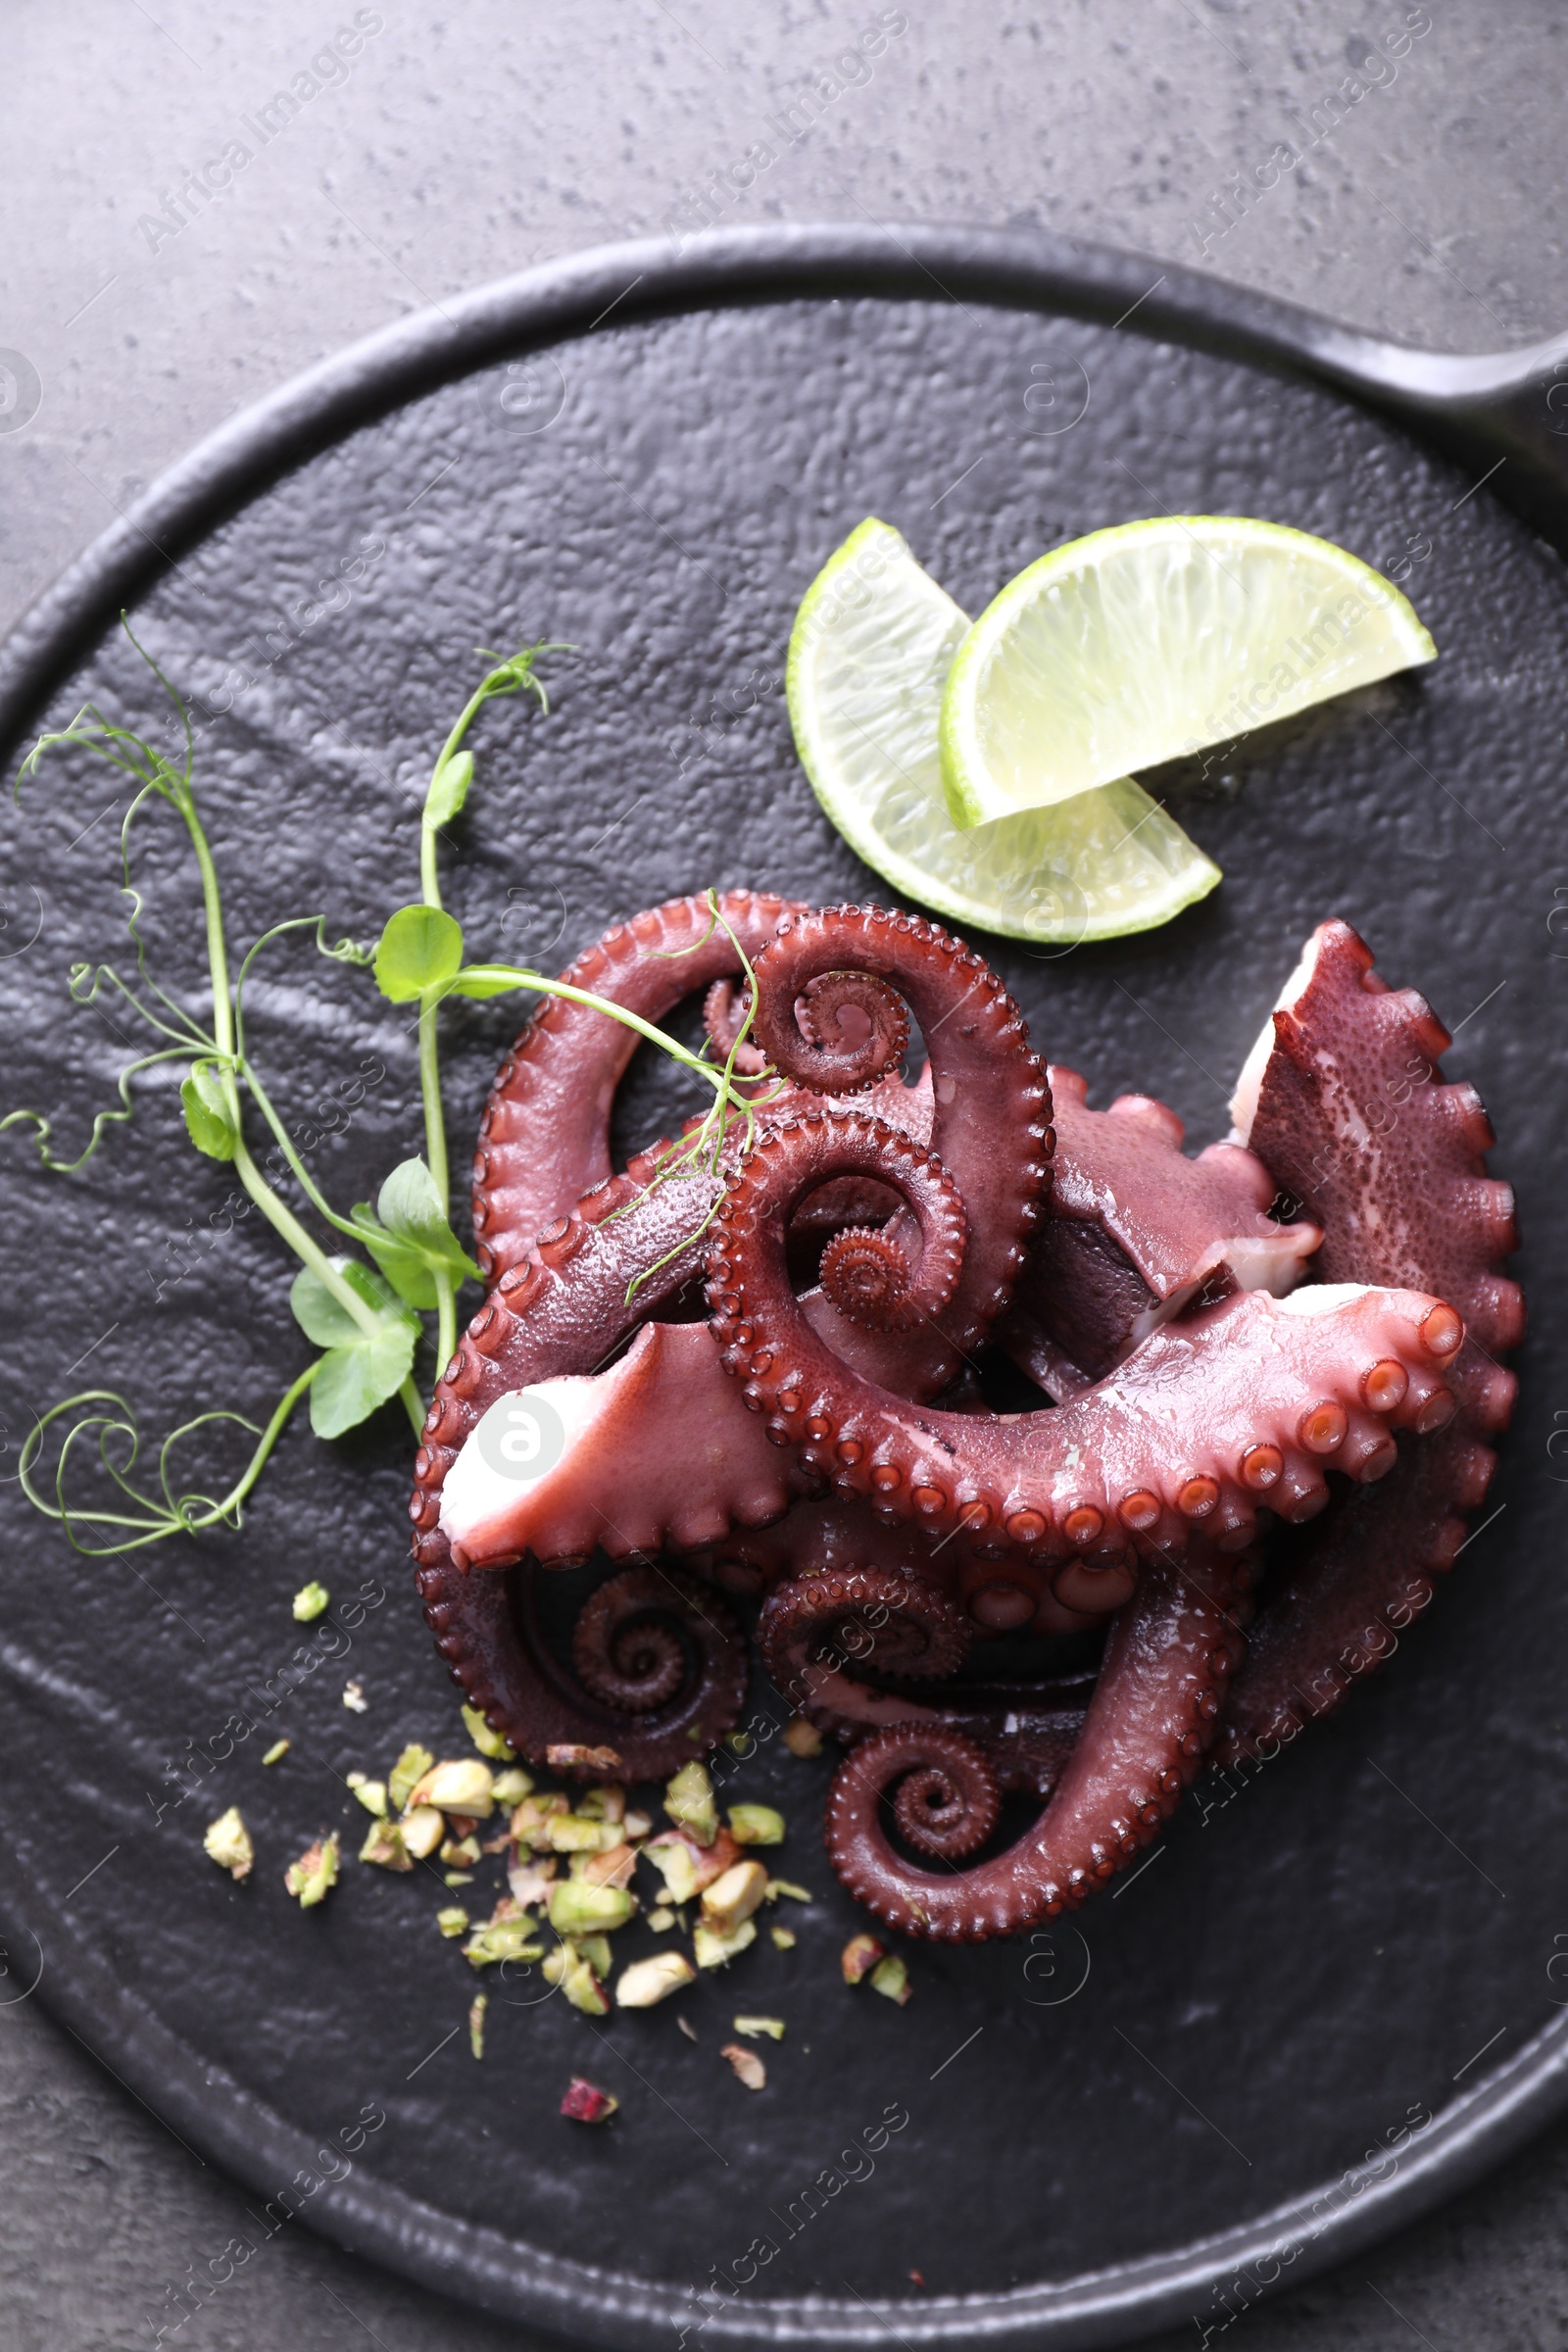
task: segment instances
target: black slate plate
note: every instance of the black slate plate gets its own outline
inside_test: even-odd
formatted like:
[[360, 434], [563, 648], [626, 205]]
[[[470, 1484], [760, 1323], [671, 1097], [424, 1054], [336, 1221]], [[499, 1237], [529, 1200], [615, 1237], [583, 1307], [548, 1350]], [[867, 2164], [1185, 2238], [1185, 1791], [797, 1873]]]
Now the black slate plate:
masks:
[[[1403, 576], [1444, 659], [1173, 782], [1174, 805], [1228, 874], [1218, 895], [1154, 936], [1053, 957], [983, 940], [1051, 1054], [1176, 1104], [1197, 1143], [1224, 1131], [1224, 1092], [1306, 929], [1337, 911], [1458, 1031], [1450, 1067], [1484, 1089], [1520, 1197], [1534, 1335], [1491, 1517], [1405, 1655], [1254, 1783], [1201, 1789], [1140, 1873], [1052, 1937], [972, 1952], [914, 1951], [906, 2011], [840, 1988], [835, 1954], [857, 1921], [815, 1843], [822, 1770], [764, 1749], [743, 1787], [790, 1813], [790, 1866], [818, 1891], [792, 1956], [762, 1950], [686, 1998], [695, 2049], [664, 2010], [605, 2027], [497, 1986], [482, 2066], [461, 2031], [473, 1980], [433, 1929], [434, 1890], [356, 1867], [319, 1913], [287, 1902], [279, 1866], [321, 1829], [364, 1823], [340, 1777], [416, 1735], [451, 1748], [456, 1707], [415, 1605], [404, 1548], [408, 1434], [394, 1419], [331, 1450], [291, 1433], [239, 1537], [84, 1563], [6, 1485], [0, 1771], [7, 1964], [174, 2132], [246, 2180], [260, 2241], [284, 2211], [431, 2285], [598, 2344], [964, 2342], [1121, 2343], [1164, 2322], [1206, 2328], [1408, 2218], [1495, 2160], [1562, 2102], [1568, 1909], [1558, 1472], [1564, 1252], [1554, 1220], [1567, 880], [1554, 865], [1568, 609], [1560, 562], [1461, 468], [1335, 392], [1257, 364], [1270, 356], [1353, 372], [1346, 337], [1175, 276], [1121, 327], [1145, 265], [928, 232], [896, 245], [833, 233], [719, 239], [677, 262], [645, 248], [546, 273], [392, 332], [228, 428], [78, 566], [13, 644], [3, 683], [18, 741], [84, 699], [153, 719], [146, 677], [105, 616], [129, 595], [140, 634], [201, 709], [200, 776], [236, 939], [310, 907], [364, 936], [416, 885], [417, 791], [480, 646], [545, 633], [574, 642], [548, 722], [493, 713], [449, 892], [474, 942], [560, 961], [615, 915], [704, 883], [760, 882], [818, 901], [875, 890], [822, 819], [793, 761], [780, 672], [794, 604], [825, 555], [866, 512], [885, 515], [972, 611], [1030, 556], [1071, 534], [1161, 509], [1252, 512], [1324, 533]], [[209, 1403], [265, 1408], [302, 1359], [279, 1252], [178, 1136], [167, 1081], [80, 1177], [50, 1179], [6, 1145], [7, 1468], [38, 1403], [89, 1380], [132, 1393], [152, 1433]], [[115, 1007], [63, 1011], [66, 966], [122, 952], [107, 777], [81, 762], [33, 783], [5, 834], [7, 1094], [79, 1132], [122, 1058]], [[419, 1138], [410, 1032], [361, 977], [283, 953], [257, 997], [255, 1042], [292, 1118], [354, 1111], [317, 1170], [344, 1203]], [[149, 825], [142, 868], [159, 975], [200, 988], [192, 874], [170, 828]], [[460, 1147], [512, 1023], [496, 1004], [456, 1011], [449, 1046]], [[715, 2054], [738, 2006], [789, 2016], [764, 2096], [743, 2093]], [[257, 1833], [257, 1879], [234, 1889], [200, 1853], [202, 1826], [236, 1801]], [[574, 2069], [616, 2090], [624, 2113], [605, 2133], [568, 2130], [554, 2110]], [[316, 1573], [340, 1604], [303, 1635], [287, 1598]], [[674, 1106], [652, 1072], [629, 1104], [644, 1134]]]

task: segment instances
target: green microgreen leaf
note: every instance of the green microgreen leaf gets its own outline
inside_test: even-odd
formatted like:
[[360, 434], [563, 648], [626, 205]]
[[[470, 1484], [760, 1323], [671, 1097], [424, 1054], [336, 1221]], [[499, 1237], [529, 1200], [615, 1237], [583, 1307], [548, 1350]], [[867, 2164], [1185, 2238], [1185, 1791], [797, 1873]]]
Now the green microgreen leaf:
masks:
[[311, 1424], [318, 1438], [335, 1438], [361, 1423], [399, 1391], [411, 1370], [419, 1325], [379, 1275], [358, 1261], [340, 1257], [331, 1261], [340, 1276], [376, 1313], [375, 1328], [366, 1331], [312, 1270], [303, 1268], [291, 1287], [290, 1307], [306, 1336], [325, 1350], [311, 1389]]
[[463, 808], [473, 777], [474, 763], [471, 752], [464, 750], [444, 760], [434, 774], [427, 792], [422, 821], [430, 827], [439, 827], [451, 821]]
[[209, 1061], [196, 1061], [180, 1087], [187, 1130], [197, 1151], [220, 1162], [233, 1160], [239, 1139], [216, 1065]]
[[437, 1305], [436, 1269], [444, 1269], [455, 1287], [467, 1278], [479, 1279], [479, 1269], [464, 1250], [448, 1221], [435, 1180], [422, 1159], [416, 1156], [400, 1163], [383, 1183], [373, 1211], [368, 1203], [357, 1203], [353, 1217], [372, 1257], [399, 1296], [412, 1306], [429, 1310]]
[[387, 922], [375, 953], [374, 975], [380, 992], [394, 1002], [411, 1002], [433, 988], [441, 988], [457, 974], [463, 962], [463, 934], [460, 925], [440, 908], [424, 905], [412, 905], [399, 909]]

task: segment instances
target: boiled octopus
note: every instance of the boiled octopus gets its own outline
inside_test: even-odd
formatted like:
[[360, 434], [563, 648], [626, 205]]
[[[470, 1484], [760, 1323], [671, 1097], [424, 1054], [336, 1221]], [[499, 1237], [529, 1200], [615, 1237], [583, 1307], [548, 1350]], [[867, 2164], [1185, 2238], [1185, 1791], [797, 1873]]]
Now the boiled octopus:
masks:
[[[637, 1038], [606, 1013], [552, 998], [512, 1049], [486, 1106], [473, 1172], [473, 1231], [490, 1291], [436, 1390], [416, 1466], [414, 1553], [428, 1622], [467, 1698], [527, 1757], [613, 1748], [627, 1778], [662, 1777], [734, 1727], [750, 1665], [735, 1601], [757, 1602], [760, 1656], [788, 1702], [848, 1747], [826, 1802], [826, 1846], [845, 1886], [886, 1924], [912, 1936], [970, 1940], [1021, 1932], [1075, 1906], [1149, 1844], [1206, 1764], [1271, 1755], [1391, 1651], [1455, 1558], [1488, 1486], [1516, 1384], [1495, 1359], [1521, 1337], [1521, 1297], [1498, 1263], [1516, 1245], [1509, 1189], [1484, 1174], [1493, 1134], [1474, 1091], [1441, 1080], [1447, 1036], [1420, 997], [1387, 987], [1355, 932], [1332, 920], [1316, 930], [1237, 1084], [1231, 1140], [1189, 1157], [1176, 1114], [1142, 1095], [1093, 1110], [1081, 1076], [1036, 1057], [1016, 1004], [977, 955], [922, 917], [736, 893], [670, 903], [606, 934], [564, 977], [654, 1021], [702, 988], [712, 1054], [731, 1062], [749, 1105], [710, 1152], [672, 1138], [612, 1167], [611, 1113]], [[551, 1570], [612, 1562], [563, 1642], [545, 1626]], [[1024, 1635], [1049, 1670], [977, 1679], [974, 1646]], [[497, 1445], [519, 1412], [549, 1440], [520, 1476]], [[1003, 1833], [1006, 1800], [1034, 1808], [1032, 1827]], [[1279, 1559], [1278, 1522], [1311, 1525]], [[927, 1060], [906, 1079], [912, 1019]]]

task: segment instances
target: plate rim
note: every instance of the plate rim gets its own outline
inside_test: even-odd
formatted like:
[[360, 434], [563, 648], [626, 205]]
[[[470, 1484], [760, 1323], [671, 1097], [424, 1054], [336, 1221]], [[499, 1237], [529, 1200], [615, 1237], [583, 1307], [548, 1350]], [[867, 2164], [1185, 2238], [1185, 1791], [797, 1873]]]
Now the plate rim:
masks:
[[[626, 319], [734, 302], [864, 295], [894, 300], [964, 299], [1121, 324], [1130, 303], [1141, 315], [1133, 330], [1307, 379], [1389, 414], [1420, 436], [1420, 410], [1448, 392], [1458, 370], [1503, 364], [1462, 361], [1362, 336], [1305, 311], [1175, 265], [1056, 235], [922, 224], [893, 229], [830, 223], [730, 229], [596, 247], [482, 286], [366, 336], [237, 413], [167, 470], [40, 595], [0, 645], [0, 750], [7, 750], [95, 635], [200, 538], [280, 475], [369, 420], [492, 360], [593, 331], [610, 308]], [[299, 2218], [330, 2241], [434, 2291], [577, 2343], [644, 2348], [702, 2333], [714, 2345], [881, 2346], [890, 2332], [912, 2345], [1114, 2346], [1183, 2322], [1226, 2280], [1251, 2274], [1252, 2300], [1305, 2280], [1422, 2217], [1506, 2159], [1568, 2107], [1568, 2015], [1550, 2023], [1393, 2155], [1347, 2173], [1250, 2222], [1152, 2256], [1002, 2292], [856, 2305], [816, 2294], [710, 2308], [680, 2291], [570, 2262], [439, 2211], [406, 2190], [330, 2181]], [[7, 1893], [0, 1893], [0, 1932], [72, 1955], [73, 1977], [60, 1983], [43, 1963], [36, 1989], [46, 2010], [193, 2153], [204, 2147], [226, 2174], [264, 2195], [310, 2162], [311, 2139], [196, 2053], [127, 1992], [50, 1906], [33, 1914], [51, 1933], [45, 1946]], [[1522, 375], [1540, 354], [1506, 355]], [[103, 2039], [129, 2079], [97, 2054]]]

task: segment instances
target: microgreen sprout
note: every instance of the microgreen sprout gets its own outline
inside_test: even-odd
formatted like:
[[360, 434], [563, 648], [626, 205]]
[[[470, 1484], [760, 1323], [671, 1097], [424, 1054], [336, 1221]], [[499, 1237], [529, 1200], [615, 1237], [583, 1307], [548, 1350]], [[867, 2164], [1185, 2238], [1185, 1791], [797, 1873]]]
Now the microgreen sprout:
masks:
[[[438, 1019], [448, 998], [483, 999], [518, 990], [563, 998], [619, 1021], [705, 1082], [714, 1098], [703, 1117], [660, 1160], [651, 1185], [684, 1175], [704, 1178], [709, 1202], [696, 1230], [631, 1283], [626, 1297], [704, 1234], [718, 1205], [726, 1150], [752, 1142], [760, 1094], [736, 1091], [735, 1061], [752, 1023], [753, 969], [711, 891], [710, 922], [727, 931], [749, 983], [746, 1010], [721, 1066], [625, 1007], [519, 965], [465, 961], [463, 929], [442, 905], [437, 848], [463, 809], [475, 774], [466, 734], [488, 702], [524, 692], [549, 711], [538, 657], [571, 648], [541, 644], [497, 657], [454, 722], [431, 771], [420, 819], [420, 900], [392, 913], [374, 950], [329, 936], [322, 914], [275, 922], [249, 947], [232, 980], [218, 870], [193, 790], [193, 733], [180, 696], [124, 622], [126, 634], [175, 710], [183, 755], [176, 760], [88, 703], [68, 727], [42, 736], [22, 765], [17, 794], [50, 753], [80, 750], [128, 775], [136, 787], [121, 829], [122, 888], [136, 966], [130, 979], [111, 964], [73, 966], [69, 993], [81, 1005], [110, 993], [159, 1040], [118, 1074], [118, 1102], [98, 1111], [74, 1159], [56, 1152], [50, 1120], [32, 1109], [10, 1112], [0, 1127], [29, 1126], [43, 1165], [67, 1176], [95, 1156], [111, 1125], [133, 1117], [132, 1082], [158, 1064], [184, 1061], [180, 1100], [189, 1140], [201, 1154], [228, 1165], [299, 1264], [289, 1297], [296, 1323], [320, 1352], [287, 1387], [264, 1426], [233, 1410], [209, 1410], [178, 1426], [160, 1446], [156, 1488], [135, 1482], [141, 1443], [133, 1406], [112, 1390], [87, 1390], [41, 1414], [22, 1450], [20, 1480], [26, 1496], [87, 1556], [113, 1556], [174, 1536], [234, 1527], [296, 1405], [308, 1395], [313, 1429], [320, 1439], [340, 1437], [396, 1396], [418, 1433], [424, 1410], [413, 1372], [426, 1313], [434, 1313], [437, 1366], [455, 1350], [458, 1293], [480, 1272], [452, 1230]], [[416, 1003], [425, 1152], [395, 1166], [376, 1195], [345, 1215], [331, 1205], [306, 1166], [246, 1047], [243, 992], [259, 955], [299, 933], [326, 959], [372, 970], [380, 992], [393, 1003]], [[131, 878], [134, 820], [161, 802], [183, 822], [201, 884], [208, 974], [206, 1011], [191, 1011], [153, 979], [139, 926], [144, 903]], [[171, 1456], [179, 1442], [220, 1423], [243, 1429], [257, 1442], [240, 1475], [218, 1496], [176, 1486]], [[107, 1502], [75, 1507], [67, 1498], [68, 1474], [86, 1447], [115, 1491]], [[283, 1170], [270, 1178], [254, 1159], [245, 1126], [249, 1107], [272, 1135]], [[291, 1178], [307, 1214], [365, 1253], [323, 1244], [280, 1192]], [[39, 1481], [45, 1446], [63, 1423], [51, 1497]]]

